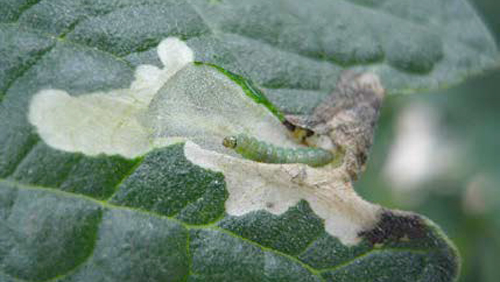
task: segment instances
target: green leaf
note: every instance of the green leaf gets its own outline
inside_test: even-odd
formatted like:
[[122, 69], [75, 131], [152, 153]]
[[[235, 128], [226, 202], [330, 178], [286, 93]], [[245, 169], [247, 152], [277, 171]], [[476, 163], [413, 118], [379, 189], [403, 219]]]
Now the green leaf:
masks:
[[[270, 212], [278, 203], [269, 203], [268, 207], [241, 214], [230, 213], [227, 205], [234, 193], [231, 175], [215, 171], [194, 163], [186, 154], [188, 143], [164, 146], [133, 158], [121, 154], [112, 156], [58, 148], [49, 144], [27, 119], [33, 95], [45, 89], [59, 89], [69, 92], [72, 98], [129, 88], [138, 65], [160, 65], [155, 48], [166, 37], [179, 36], [194, 50], [195, 60], [217, 66], [255, 82], [279, 109], [288, 113], [309, 113], [325, 95], [331, 92], [340, 73], [343, 69], [370, 70], [379, 74], [390, 93], [410, 92], [417, 89], [441, 87], [498, 64], [498, 51], [492, 38], [474, 10], [463, 0], [443, 0], [437, 8], [435, 1], [280, 1], [84, 1], [70, 0], [43, 1], [1, 0], [0, 5], [0, 225], [0, 281], [281, 281], [454, 281], [458, 271], [458, 258], [452, 244], [430, 220], [416, 215], [377, 209], [376, 222], [355, 234], [359, 241], [348, 243], [331, 233], [330, 222], [320, 215], [313, 201], [304, 198], [283, 211]], [[191, 78], [228, 75], [199, 67], [188, 68], [176, 77], [177, 81], [187, 81]], [[256, 90], [254, 99], [267, 105]], [[246, 84], [244, 91], [253, 91], [253, 84]], [[264, 183], [272, 192], [274, 183]], [[363, 207], [355, 207], [354, 211], [365, 211]]]
[[151, 0], [110, 2], [104, 1], [89, 3], [78, 1], [61, 1], [44, 2], [13, 0], [3, 2], [0, 17], [3, 32], [24, 30], [17, 39], [7, 40], [9, 35], [4, 33], [5, 43], [24, 46], [4, 58], [4, 78], [0, 83], [0, 99], [4, 96], [13, 79], [35, 62], [54, 43], [54, 39], [99, 49], [129, 65], [154, 60], [149, 52], [162, 38], [173, 35], [184, 38], [195, 51], [197, 61], [210, 62], [252, 79], [265, 89], [272, 101], [288, 112], [301, 113], [307, 112], [332, 90], [342, 69], [366, 69], [378, 73], [390, 93], [406, 93], [421, 89], [437, 88], [455, 83], [469, 75], [498, 65], [498, 50], [492, 36], [471, 6], [465, 0], [419, 1], [406, 1], [392, 0], [383, 2], [368, 0], [335, 1], [315, 0], [306, 4], [301, 1], [271, 2], [262, 0], [252, 1], [208, 1], [200, 0], [185, 2]]

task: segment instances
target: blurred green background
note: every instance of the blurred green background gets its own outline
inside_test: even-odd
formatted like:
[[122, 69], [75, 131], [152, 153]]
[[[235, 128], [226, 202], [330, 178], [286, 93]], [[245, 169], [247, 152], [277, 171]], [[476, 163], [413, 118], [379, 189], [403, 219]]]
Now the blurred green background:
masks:
[[[474, 77], [459, 85], [445, 90], [406, 96], [395, 96], [389, 97], [383, 107], [373, 149], [367, 170], [356, 184], [356, 190], [366, 199], [391, 208], [415, 211], [428, 217], [440, 225], [457, 246], [462, 257], [461, 282], [500, 282], [500, 68]], [[483, 16], [490, 29], [494, 33], [497, 43], [500, 43], [500, 0], [471, 0]]]

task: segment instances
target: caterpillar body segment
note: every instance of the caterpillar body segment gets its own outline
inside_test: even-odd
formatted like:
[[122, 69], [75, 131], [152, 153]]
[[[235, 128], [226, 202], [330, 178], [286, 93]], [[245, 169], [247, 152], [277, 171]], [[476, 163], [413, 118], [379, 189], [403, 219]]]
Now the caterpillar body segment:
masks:
[[224, 146], [233, 149], [243, 157], [254, 161], [268, 163], [301, 163], [316, 167], [326, 165], [334, 160], [334, 154], [327, 150], [319, 148], [314, 148], [310, 147], [304, 148], [287, 148], [279, 147], [246, 135], [244, 134], [238, 134], [240, 135], [231, 136], [224, 138], [223, 143]]

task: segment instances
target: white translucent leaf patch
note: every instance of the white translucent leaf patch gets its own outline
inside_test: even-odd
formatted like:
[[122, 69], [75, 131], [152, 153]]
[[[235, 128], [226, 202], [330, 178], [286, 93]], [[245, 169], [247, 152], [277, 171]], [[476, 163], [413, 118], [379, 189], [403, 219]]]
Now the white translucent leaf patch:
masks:
[[226, 212], [232, 215], [242, 215], [252, 211], [264, 209], [274, 214], [281, 214], [297, 204], [301, 199], [305, 199], [316, 214], [324, 220], [325, 230], [330, 234], [338, 238], [343, 243], [349, 245], [358, 243], [360, 239], [357, 234], [361, 231], [371, 228], [377, 220], [380, 211], [380, 207], [365, 201], [356, 194], [346, 174], [340, 169], [334, 169], [330, 166], [319, 168], [313, 168], [303, 164], [267, 164], [236, 158], [205, 149], [191, 142], [187, 142], [184, 148], [185, 156], [192, 162], [202, 167], [213, 170], [223, 172], [229, 194], [225, 204]]
[[223, 172], [229, 193], [229, 197], [225, 204], [227, 212], [232, 215], [240, 215], [253, 211], [263, 209], [275, 214], [281, 214], [302, 199], [306, 199], [316, 214], [325, 220], [325, 230], [347, 244], [356, 243], [359, 239], [357, 234], [373, 225], [376, 220], [379, 208], [358, 197], [340, 170], [334, 170], [329, 166], [317, 169], [297, 164], [282, 165], [258, 163], [242, 159], [220, 144], [225, 136], [244, 133], [280, 146], [293, 147], [299, 146], [287, 138], [286, 129], [270, 111], [247, 96], [240, 86], [216, 69], [205, 65], [195, 65], [193, 52], [185, 43], [176, 38], [167, 38], [160, 43], [156, 50], [164, 68], [148, 65], [141, 65], [136, 69], [135, 78], [129, 88], [71, 96], [67, 90], [55, 89], [44, 89], [34, 95], [29, 108], [29, 120], [36, 128], [43, 141], [56, 149], [93, 156], [101, 154], [122, 156], [132, 158], [146, 154], [149, 150], [186, 140], [185, 155], [191, 162], [205, 168]]
[[161, 145], [165, 141], [176, 137], [192, 141], [207, 149], [234, 155], [233, 151], [222, 146], [222, 140], [229, 135], [244, 133], [275, 144], [283, 146], [295, 147], [300, 146], [288, 139], [286, 130], [279, 120], [265, 107], [256, 103], [244, 93], [241, 87], [230, 79], [226, 75], [210, 66], [198, 65], [188, 65], [177, 73], [167, 82], [153, 99], [145, 116], [141, 118], [141, 122], [150, 129], [155, 145]]
[[100, 154], [119, 155], [130, 158], [140, 156], [152, 149], [152, 141], [148, 129], [141, 124], [138, 117], [145, 112], [154, 96], [171, 77], [181, 69], [192, 62], [194, 57], [191, 49], [187, 47], [185, 43], [176, 38], [167, 38], [160, 43], [157, 50], [160, 59], [164, 66], [162, 69], [152, 65], [140, 65], [135, 71], [135, 79], [131, 84], [130, 88], [113, 90], [106, 92], [96, 92], [74, 97], [64, 90], [54, 89], [45, 89], [34, 95], [29, 108], [29, 120], [37, 129], [38, 133], [47, 144], [55, 148], [66, 151], [77, 152], [92, 156]]

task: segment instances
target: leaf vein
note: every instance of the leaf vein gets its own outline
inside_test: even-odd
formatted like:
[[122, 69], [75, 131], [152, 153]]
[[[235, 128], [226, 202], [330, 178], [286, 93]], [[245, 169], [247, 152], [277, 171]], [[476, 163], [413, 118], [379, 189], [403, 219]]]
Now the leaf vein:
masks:
[[137, 162], [137, 163], [133, 165], [129, 171], [114, 185], [114, 192], [109, 196], [102, 201], [108, 202], [112, 199], [115, 194], [119, 192], [119, 187], [138, 169], [143, 162], [144, 161], [144, 157], [141, 157]]
[[[93, 243], [92, 250], [82, 261], [77, 264], [71, 269], [66, 272], [67, 273], [57, 275], [57, 276], [51, 278], [44, 281], [42, 282], [51, 282], [60, 280], [71, 275], [75, 273], [89, 261], [93, 256], [96, 249], [97, 242], [98, 238], [99, 229], [96, 230], [96, 235], [92, 243]], [[97, 224], [100, 228], [100, 226], [103, 221], [103, 213], [101, 213], [100, 216], [99, 221]]]
[[82, 48], [91, 50], [99, 52], [111, 57], [114, 59], [123, 63], [130, 69], [134, 70], [135, 68], [130, 62], [121, 57], [106, 50], [101, 49], [96, 47], [87, 45], [77, 41], [70, 40], [66, 38], [57, 37], [52, 34], [44, 32], [41, 30], [22, 26], [16, 23], [0, 23], [0, 26], [8, 26], [15, 27], [19, 29], [23, 29], [37, 34], [37, 35], [49, 38], [54, 39], [54, 38], [61, 42]]
[[364, 253], [358, 255], [342, 263], [332, 267], [324, 268], [317, 270], [320, 272], [334, 271], [338, 271], [339, 269], [344, 268], [350, 265], [351, 265], [357, 261], [366, 257], [373, 254], [385, 252], [389, 251], [394, 252], [408, 252], [416, 254], [425, 254], [428, 252], [432, 251], [432, 249], [420, 249], [398, 248], [384, 248], [382, 249], [372, 249]]
[[6, 178], [15, 174], [15, 173], [19, 167], [27, 157], [33, 150], [37, 145], [39, 143], [40, 139], [37, 138], [34, 143], [29, 143], [29, 147], [26, 149], [24, 151], [22, 155], [14, 165], [10, 171], [6, 174]]
[[3, 90], [4, 91], [0, 91], [0, 102], [1, 104], [8, 91], [16, 81], [20, 78], [28, 71], [33, 67], [47, 54], [54, 48], [56, 44], [52, 44], [52, 45], [44, 49], [39, 51], [34, 57], [23, 66], [22, 66], [16, 71], [15, 75], [11, 80], [7, 82]]
[[241, 236], [228, 230], [222, 228], [217, 226], [213, 226], [208, 228], [208, 229], [212, 229], [212, 230], [221, 232], [228, 235], [239, 239], [255, 246], [265, 251], [271, 252], [276, 254], [287, 258], [292, 261], [293, 261], [298, 264], [311, 273], [319, 278], [324, 282], [324, 278], [320, 275], [319, 271], [315, 269], [311, 266], [303, 262], [296, 257], [271, 248], [260, 245], [257, 243], [247, 238]]
[[13, 22], [17, 22], [26, 11], [27, 11], [42, 1], [43, 0], [30, 0], [22, 6], [20, 7], [19, 12], [19, 13], [13, 21]]

